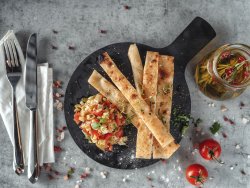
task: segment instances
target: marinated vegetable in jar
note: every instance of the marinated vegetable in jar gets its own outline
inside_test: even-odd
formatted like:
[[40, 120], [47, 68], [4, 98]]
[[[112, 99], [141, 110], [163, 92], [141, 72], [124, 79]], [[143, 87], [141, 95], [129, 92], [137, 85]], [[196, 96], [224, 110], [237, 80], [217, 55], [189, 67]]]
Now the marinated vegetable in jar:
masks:
[[250, 47], [243, 45], [236, 44], [238, 45], [225, 45], [205, 56], [199, 64], [197, 65], [195, 73], [195, 80], [198, 85], [199, 89], [207, 96], [211, 98], [219, 100], [223, 100], [236, 97], [240, 95], [247, 87], [250, 83]]

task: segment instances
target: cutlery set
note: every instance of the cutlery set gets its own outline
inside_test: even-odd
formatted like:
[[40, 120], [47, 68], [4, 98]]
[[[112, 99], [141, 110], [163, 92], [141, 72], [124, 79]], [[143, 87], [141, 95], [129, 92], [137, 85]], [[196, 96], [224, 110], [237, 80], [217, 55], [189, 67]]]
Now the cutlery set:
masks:
[[[31, 183], [35, 183], [38, 179], [40, 172], [38, 160], [38, 141], [37, 134], [38, 136], [37, 123], [37, 36], [34, 32], [30, 37], [27, 44], [26, 61], [25, 87], [26, 99], [26, 105], [30, 112], [30, 127], [29, 138], [27, 170], [28, 178]], [[14, 40], [6, 39], [3, 44], [4, 46], [5, 62], [7, 77], [12, 87], [12, 103], [13, 113], [14, 147], [14, 152], [13, 167], [15, 172], [19, 175], [24, 173], [24, 158], [21, 140], [21, 135], [17, 108], [16, 95], [16, 87], [22, 75], [22, 69], [17, 48]]]

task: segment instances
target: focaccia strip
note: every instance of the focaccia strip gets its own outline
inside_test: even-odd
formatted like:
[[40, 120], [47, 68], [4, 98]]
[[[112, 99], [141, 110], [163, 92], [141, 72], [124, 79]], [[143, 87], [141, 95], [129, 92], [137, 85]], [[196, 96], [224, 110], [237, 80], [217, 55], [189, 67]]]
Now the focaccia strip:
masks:
[[[155, 114], [156, 104], [157, 84], [158, 76], [158, 69], [159, 53], [157, 52], [147, 52], [146, 57], [143, 74], [143, 82], [142, 86], [143, 92], [143, 96], [142, 96], [147, 103], [150, 107], [151, 112]], [[152, 157], [153, 147], [153, 140], [152, 133], [150, 132], [145, 124], [142, 125], [137, 131], [136, 153], [136, 158], [140, 158], [149, 159]]]
[[151, 113], [150, 110], [149, 106], [147, 104], [137, 92], [136, 90], [121, 72], [113, 61], [110, 57], [107, 52], [105, 52], [100, 56], [99, 57], [99, 61], [100, 65], [109, 76], [113, 82], [122, 93], [124, 96], [126, 98], [133, 108], [138, 117], [141, 118], [153, 135], [155, 137], [162, 147], [164, 147], [171, 143], [174, 139], [167, 129], [155, 114]]
[[142, 91], [143, 73], [143, 67], [139, 52], [138, 48], [137, 48], [136, 44], [131, 44], [128, 51], [128, 56], [131, 64], [134, 80], [135, 85], [137, 92], [141, 95], [142, 95]]
[[134, 126], [138, 129], [140, 126], [141, 122], [137, 115], [135, 114], [133, 109], [132, 107], [127, 100], [119, 90], [112, 84], [107, 80], [100, 74], [95, 70], [94, 70], [90, 77], [89, 76], [88, 83], [91, 85], [99, 92], [104, 96], [119, 109], [120, 112], [124, 113]]
[[[167, 127], [168, 131], [170, 131], [170, 120], [171, 116], [172, 98], [173, 87], [174, 69], [174, 64], [173, 62], [174, 58], [170, 56], [160, 56], [159, 64], [158, 85], [158, 92], [156, 102], [157, 113], [158, 117], [162, 120], [163, 124]], [[180, 145], [173, 142], [163, 149], [160, 144], [154, 138], [153, 143], [153, 158], [169, 158], [180, 146]]]

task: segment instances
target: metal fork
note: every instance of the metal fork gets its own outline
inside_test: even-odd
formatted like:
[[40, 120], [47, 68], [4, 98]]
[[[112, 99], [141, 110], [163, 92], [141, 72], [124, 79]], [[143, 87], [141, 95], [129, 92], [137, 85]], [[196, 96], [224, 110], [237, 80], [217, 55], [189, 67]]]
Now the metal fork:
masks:
[[5, 59], [5, 63], [6, 67], [7, 77], [12, 87], [12, 101], [14, 129], [14, 152], [13, 167], [15, 172], [19, 175], [23, 173], [24, 171], [24, 166], [23, 153], [21, 140], [20, 127], [19, 123], [17, 107], [16, 98], [16, 87], [21, 77], [22, 71], [18, 52], [16, 46], [15, 42], [11, 39], [6, 39], [3, 44], [4, 45]]

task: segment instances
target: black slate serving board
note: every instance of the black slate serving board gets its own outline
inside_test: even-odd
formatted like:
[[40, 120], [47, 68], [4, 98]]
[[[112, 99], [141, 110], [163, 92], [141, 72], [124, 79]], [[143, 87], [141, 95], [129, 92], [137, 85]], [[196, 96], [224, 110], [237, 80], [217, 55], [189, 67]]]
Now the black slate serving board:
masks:
[[[74, 109], [74, 105], [78, 103], [82, 97], [86, 97], [97, 94], [97, 92], [93, 87], [89, 85], [87, 81], [89, 77], [94, 69], [110, 80], [104, 72], [97, 62], [98, 56], [104, 52], [108, 52], [111, 57], [117, 65], [120, 70], [126, 75], [131, 83], [133, 83], [132, 71], [129, 60], [127, 56], [128, 49], [131, 42], [126, 42], [124, 43], [118, 43], [109, 45], [94, 52], [87, 57], [82, 61], [74, 72], [68, 84], [65, 95], [64, 107], [66, 122], [70, 133], [75, 142], [84, 153], [97, 162], [110, 167], [121, 169], [134, 169], [148, 166], [158, 161], [151, 159], [152, 160], [135, 159], [136, 129], [133, 125], [126, 126], [125, 133], [128, 137], [127, 146], [114, 146], [114, 150], [111, 152], [104, 152], [99, 149], [93, 144], [88, 143], [78, 126], [73, 122]], [[143, 63], [145, 60], [146, 51], [157, 51], [164, 55], [170, 55], [175, 57], [175, 66], [172, 109], [179, 109], [179, 113], [189, 115], [191, 110], [191, 104], [189, 91], [186, 83], [184, 74], [185, 68], [190, 59], [195, 55], [210, 41], [217, 35], [208, 22], [197, 16], [178, 37], [169, 46], [159, 49], [137, 43]], [[176, 126], [171, 125], [171, 133], [178, 144], [182, 138], [181, 133], [182, 125]], [[173, 119], [173, 113], [170, 118]]]

